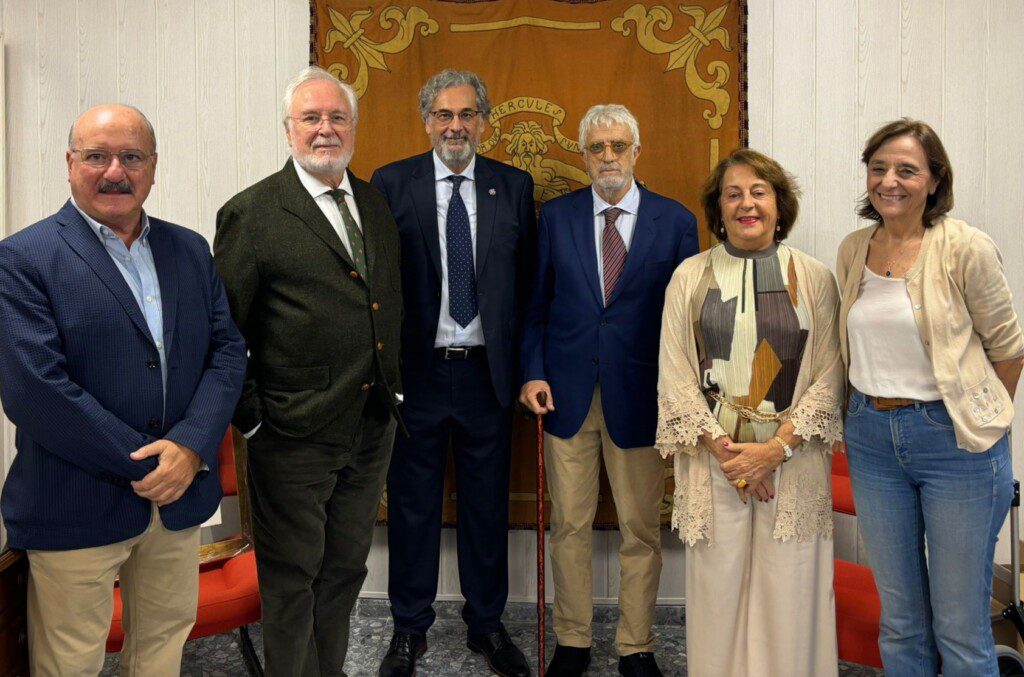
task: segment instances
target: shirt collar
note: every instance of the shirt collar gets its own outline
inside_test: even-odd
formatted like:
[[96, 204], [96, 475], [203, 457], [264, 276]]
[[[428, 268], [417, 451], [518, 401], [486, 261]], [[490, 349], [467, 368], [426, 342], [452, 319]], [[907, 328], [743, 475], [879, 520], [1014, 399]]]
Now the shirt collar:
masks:
[[[120, 237], [111, 228], [98, 222], [80, 208], [72, 196], [70, 200], [72, 204], [101, 241], [102, 243], [107, 239]], [[150, 225], [148, 216], [143, 209], [141, 218], [142, 230], [137, 240], [146, 241], [150, 230]]]
[[[307, 190], [314, 200], [320, 196], [333, 190], [333, 188], [314, 176], [298, 164], [293, 157], [293, 166], [303, 187]], [[353, 191], [348, 173], [346, 169], [338, 189], [344, 190], [349, 195], [353, 195]]]
[[640, 191], [634, 179], [630, 188], [622, 199], [616, 205], [611, 205], [603, 199], [593, 187], [592, 188], [594, 215], [596, 216], [609, 208], [614, 207], [632, 215], [637, 215], [640, 199]]
[[[436, 151], [432, 151], [431, 155], [433, 159], [434, 169], [435, 181], [442, 181], [449, 177], [457, 174], [449, 169], [439, 157]], [[467, 167], [459, 175], [473, 182], [474, 174], [476, 158], [475, 152]]]

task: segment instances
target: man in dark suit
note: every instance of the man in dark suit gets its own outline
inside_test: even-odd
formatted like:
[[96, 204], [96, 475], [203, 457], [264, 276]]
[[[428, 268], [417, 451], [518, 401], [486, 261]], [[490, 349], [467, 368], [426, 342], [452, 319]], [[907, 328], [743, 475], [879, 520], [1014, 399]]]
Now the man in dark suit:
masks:
[[[534, 412], [545, 416], [546, 464], [552, 501], [551, 556], [555, 588], [553, 623], [558, 642], [547, 676], [580, 676], [589, 664], [592, 611], [589, 534], [597, 506], [599, 466], [604, 459], [622, 532], [620, 616], [616, 638], [620, 674], [630, 676], [660, 675], [652, 650], [655, 639], [651, 629], [661, 567], [659, 508], [664, 491], [664, 464], [654, 446], [657, 417], [657, 361], [664, 294], [673, 271], [683, 259], [699, 251], [695, 218], [684, 206], [636, 185], [632, 172], [640, 150], [639, 128], [633, 115], [622, 105], [593, 106], [580, 123], [580, 147], [593, 185], [550, 201], [542, 209], [538, 235], [537, 271], [525, 323], [522, 353], [524, 376], [520, 400]], [[542, 408], [536, 396], [543, 391], [548, 399]]]
[[112, 589], [118, 574], [125, 607], [122, 675], [178, 676], [182, 647], [194, 623], [198, 597], [199, 525], [214, 513], [222, 495], [217, 472], [217, 452], [241, 389], [245, 353], [205, 240], [200, 234], [144, 214], [142, 207], [153, 184], [157, 159], [154, 129], [139, 110], [125, 106], [101, 106], [85, 112], [72, 126], [67, 157], [72, 198], [58, 212], [0, 242], [0, 393], [7, 416], [17, 425], [16, 455], [3, 489], [2, 510], [10, 547], [29, 550], [28, 610], [30, 673], [40, 675], [96, 675], [101, 670], [113, 609]]
[[284, 125], [292, 156], [283, 169], [233, 197], [218, 213], [214, 253], [228, 292], [231, 311], [249, 346], [248, 374], [234, 422], [248, 437], [255, 542], [261, 595], [266, 666], [271, 675], [343, 675], [351, 610], [367, 571], [365, 566], [395, 430], [395, 395], [399, 387], [399, 341], [402, 305], [399, 289], [399, 239], [387, 205], [378, 192], [346, 171], [353, 152], [358, 111], [354, 90], [320, 68], [308, 67], [293, 78], [285, 94]]
[[485, 84], [474, 73], [446, 70], [430, 79], [419, 92], [420, 113], [434, 150], [386, 166], [375, 172], [370, 182], [385, 196], [397, 221], [402, 245], [402, 280], [406, 314], [402, 330], [402, 372], [405, 396], [401, 410], [411, 436], [396, 440], [388, 479], [389, 595], [396, 629], [379, 674], [391, 677], [414, 674], [416, 661], [426, 649], [426, 633], [435, 618], [432, 606], [437, 590], [444, 477], [449, 443], [453, 449], [457, 483], [457, 537], [459, 570], [469, 648], [483, 655], [491, 669], [502, 675], [529, 675], [527, 662], [500, 622], [507, 597], [507, 540], [511, 410], [517, 386], [515, 343], [533, 256], [535, 221], [532, 178], [525, 172], [475, 153], [490, 110]]

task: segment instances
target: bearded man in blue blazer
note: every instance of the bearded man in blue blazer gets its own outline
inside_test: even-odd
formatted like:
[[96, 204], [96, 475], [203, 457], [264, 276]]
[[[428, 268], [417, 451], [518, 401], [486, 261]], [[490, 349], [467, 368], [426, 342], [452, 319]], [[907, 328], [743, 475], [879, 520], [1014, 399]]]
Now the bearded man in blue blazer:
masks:
[[449, 442], [456, 467], [458, 562], [469, 649], [482, 654], [492, 671], [507, 677], [529, 676], [529, 665], [500, 622], [508, 594], [507, 545], [511, 410], [518, 387], [517, 360], [518, 338], [534, 251], [535, 221], [532, 178], [526, 172], [475, 153], [490, 111], [486, 85], [475, 73], [447, 69], [429, 79], [419, 93], [420, 114], [433, 150], [381, 167], [370, 181], [385, 197], [397, 222], [401, 243], [401, 273], [405, 315], [402, 326], [403, 419], [410, 434], [396, 439], [388, 477], [389, 596], [395, 625], [394, 636], [378, 672], [381, 677], [413, 676], [417, 660], [426, 649], [426, 633], [435, 617], [432, 605], [437, 590], [443, 486]]
[[234, 323], [206, 241], [200, 234], [147, 215], [142, 208], [154, 181], [157, 157], [154, 130], [140, 111], [126, 106], [102, 106], [87, 111], [72, 126], [66, 158], [72, 197], [57, 213], [0, 242], [0, 391], [5, 411], [17, 427], [17, 452], [3, 489], [2, 511], [11, 547], [28, 550], [28, 638], [31, 675], [94, 675], [100, 673], [113, 610], [113, 586], [119, 574], [124, 607], [125, 642], [121, 658], [122, 674], [163, 677], [180, 674], [181, 650], [197, 615], [199, 526], [214, 513], [222, 495], [216, 456], [241, 390], [245, 369], [245, 345]]
[[[603, 457], [617, 511], [621, 535], [620, 617], [616, 638], [620, 674], [630, 677], [661, 675], [652, 652], [655, 640], [651, 630], [661, 567], [660, 505], [664, 490], [664, 463], [654, 446], [657, 417], [657, 360], [665, 289], [676, 266], [699, 250], [695, 216], [677, 202], [638, 186], [632, 175], [640, 150], [639, 127], [633, 115], [622, 105], [593, 106], [580, 122], [579, 141], [592, 185], [550, 201], [542, 209], [539, 223], [536, 274], [524, 324], [522, 404], [545, 418], [546, 466], [552, 502], [550, 549], [555, 590], [553, 626], [558, 642], [547, 677], [580, 676], [589, 664], [593, 610], [590, 568], [590, 532], [597, 506], [599, 469]], [[541, 392], [548, 398], [544, 406], [537, 399]]]

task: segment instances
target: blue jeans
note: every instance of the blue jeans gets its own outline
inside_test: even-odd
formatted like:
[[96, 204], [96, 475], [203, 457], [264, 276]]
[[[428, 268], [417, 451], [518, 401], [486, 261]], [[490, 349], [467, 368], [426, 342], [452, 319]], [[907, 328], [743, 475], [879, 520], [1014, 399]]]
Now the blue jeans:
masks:
[[914, 405], [887, 411], [877, 411], [860, 392], [852, 392], [846, 415], [846, 439], [849, 465], [859, 524], [881, 599], [879, 646], [887, 677], [914, 677], [937, 674], [937, 651], [941, 653], [943, 677], [999, 675], [989, 617], [994, 548], [1012, 497], [1012, 472], [1008, 440], [1005, 436], [984, 453], [971, 453], [957, 448], [951, 420], [942, 401]]

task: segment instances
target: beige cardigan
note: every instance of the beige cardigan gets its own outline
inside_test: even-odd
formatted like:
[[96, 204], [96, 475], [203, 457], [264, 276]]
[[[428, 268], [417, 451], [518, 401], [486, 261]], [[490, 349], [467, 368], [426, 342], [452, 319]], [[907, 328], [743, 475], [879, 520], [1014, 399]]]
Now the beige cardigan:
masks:
[[[832, 537], [832, 509], [830, 473], [832, 444], [842, 437], [842, 403], [844, 376], [839, 352], [837, 312], [839, 299], [833, 275], [824, 264], [791, 247], [799, 287], [799, 301], [808, 303], [809, 340], [804, 350], [790, 412], [795, 434], [805, 439], [790, 461], [782, 466], [776, 493], [777, 506], [773, 538], [783, 541], [792, 538], [805, 541], [816, 536]], [[688, 259], [675, 272], [666, 293], [659, 361], [659, 416], [656, 444], [664, 456], [675, 454], [675, 491], [672, 524], [682, 540], [691, 545], [702, 539], [713, 540], [713, 514], [710, 463], [717, 462], [699, 439], [705, 431], [716, 438], [725, 434], [700, 389], [694, 327], [712, 277], [708, 250]]]
[[[1005, 434], [1013, 420], [1013, 402], [993, 369], [992, 363], [1024, 356], [1024, 342], [999, 253], [989, 236], [959, 220], [943, 216], [926, 230], [917, 259], [905, 276], [917, 326], [926, 352], [932, 364], [939, 392], [952, 420], [958, 447], [977, 453], [987, 450]], [[878, 226], [872, 225], [849, 234], [840, 245], [837, 268], [842, 296], [839, 326], [843, 363], [849, 365], [847, 318], [857, 297], [871, 237]]]

